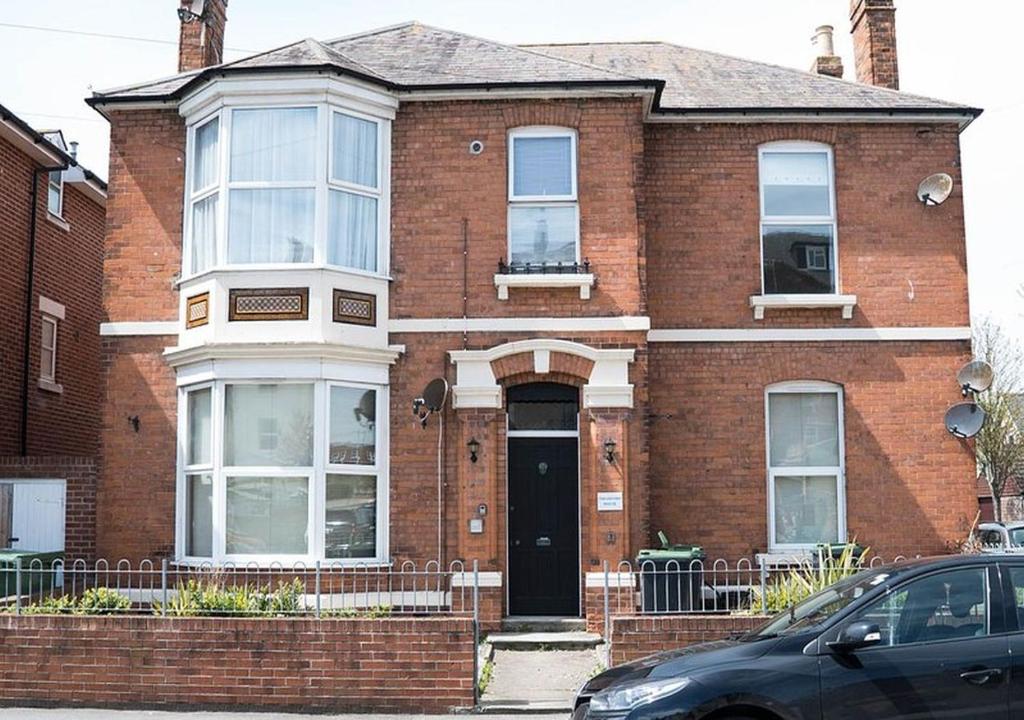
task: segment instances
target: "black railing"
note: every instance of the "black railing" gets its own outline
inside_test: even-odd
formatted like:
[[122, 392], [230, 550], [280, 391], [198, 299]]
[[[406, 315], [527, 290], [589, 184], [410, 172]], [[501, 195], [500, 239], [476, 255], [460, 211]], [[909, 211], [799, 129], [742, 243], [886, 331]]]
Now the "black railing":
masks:
[[498, 261], [498, 273], [507, 275], [514, 274], [587, 274], [591, 272], [589, 259], [585, 259], [582, 263], [573, 262], [569, 263], [545, 263], [515, 262], [507, 263], [503, 260]]

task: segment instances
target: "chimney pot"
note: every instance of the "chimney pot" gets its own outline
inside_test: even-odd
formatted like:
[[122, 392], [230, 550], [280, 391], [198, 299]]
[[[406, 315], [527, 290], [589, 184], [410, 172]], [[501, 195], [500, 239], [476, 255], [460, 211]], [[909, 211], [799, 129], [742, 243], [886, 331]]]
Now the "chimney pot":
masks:
[[77, 156], [79, 143], [77, 140], [69, 142], [70, 154], [71, 158], [77, 160]]
[[811, 72], [834, 77], [842, 78], [844, 70], [841, 58], [836, 55], [834, 51], [833, 33], [834, 29], [832, 25], [822, 25], [817, 27], [812, 38], [812, 44], [815, 49], [816, 56], [811, 68]]
[[220, 64], [223, 60], [224, 37], [226, 22], [226, 11], [228, 0], [178, 0], [179, 38], [178, 72], [186, 72]]
[[856, 74], [858, 82], [864, 83], [895, 90], [899, 89], [894, 0], [851, 0], [851, 33], [853, 37]]

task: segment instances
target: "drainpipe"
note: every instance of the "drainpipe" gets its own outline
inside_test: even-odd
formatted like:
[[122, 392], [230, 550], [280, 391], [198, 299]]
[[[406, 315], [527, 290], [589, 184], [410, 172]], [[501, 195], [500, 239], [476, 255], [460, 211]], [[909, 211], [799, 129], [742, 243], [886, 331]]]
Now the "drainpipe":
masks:
[[68, 170], [69, 165], [67, 163], [56, 167], [44, 167], [33, 169], [31, 176], [30, 201], [30, 220], [28, 246], [25, 313], [24, 318], [24, 338], [22, 364], [22, 373], [20, 433], [20, 456], [24, 457], [28, 455], [29, 379], [30, 368], [31, 324], [33, 313], [35, 250], [36, 245], [38, 204], [38, 189], [40, 176], [51, 172]]

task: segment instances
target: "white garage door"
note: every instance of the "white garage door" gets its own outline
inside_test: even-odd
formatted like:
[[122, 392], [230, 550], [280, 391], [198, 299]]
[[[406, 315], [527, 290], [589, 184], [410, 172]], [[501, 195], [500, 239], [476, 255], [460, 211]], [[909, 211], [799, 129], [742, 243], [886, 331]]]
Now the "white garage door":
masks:
[[63, 550], [65, 537], [65, 480], [6, 480], [0, 479], [0, 547], [9, 547], [14, 549], [46, 552]]

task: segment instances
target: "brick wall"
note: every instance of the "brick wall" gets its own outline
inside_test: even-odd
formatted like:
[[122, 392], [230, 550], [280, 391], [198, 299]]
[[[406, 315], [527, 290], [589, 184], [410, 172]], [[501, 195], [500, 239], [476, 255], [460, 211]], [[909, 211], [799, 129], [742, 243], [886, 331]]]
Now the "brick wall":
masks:
[[[969, 322], [958, 130], [952, 125], [924, 128], [907, 123], [887, 125], [696, 125], [656, 124], [646, 126], [645, 222], [647, 233], [650, 314], [654, 328], [828, 326], [965, 326]], [[834, 148], [838, 221], [838, 263], [841, 291], [857, 295], [858, 303], [852, 321], [841, 321], [839, 310], [767, 311], [764, 321], [753, 320], [748, 297], [761, 292], [759, 224], [758, 145], [779, 139], [825, 142]], [[915, 199], [917, 184], [927, 175], [942, 171], [954, 176], [956, 190], [941, 207], [925, 207]]]
[[765, 617], [736, 615], [668, 615], [664, 616], [648, 616], [614, 617], [612, 621], [612, 639], [610, 665], [615, 666], [659, 652], [683, 648], [695, 644], [723, 639], [735, 634], [750, 631], [765, 621]]
[[703, 543], [711, 558], [743, 558], [768, 548], [764, 390], [768, 384], [792, 380], [821, 380], [841, 384], [844, 390], [847, 512], [849, 534], [882, 555], [942, 552], [947, 541], [965, 538], [977, 509], [971, 449], [950, 436], [941, 422], [948, 405], [961, 400], [954, 373], [970, 355], [967, 342], [933, 342], [671, 344], [651, 343], [651, 528], [665, 530], [674, 541]]
[[[47, 220], [47, 179], [44, 173], [37, 177], [36, 236], [32, 320], [28, 333], [30, 354], [29, 361], [27, 455], [95, 455], [97, 444], [97, 415], [100, 397], [95, 378], [98, 372], [101, 274], [104, 210], [69, 183], [64, 185], [63, 214], [67, 229]], [[0, 297], [5, 311], [0, 319], [0, 432], [0, 456], [20, 453], [25, 304], [30, 226], [30, 182], [36, 163], [0, 138], [0, 236], [5, 255], [0, 271]], [[41, 319], [38, 309], [40, 294], [66, 306], [66, 319], [58, 323], [56, 380], [64, 390], [59, 394], [39, 387]]]
[[65, 510], [65, 551], [67, 560], [95, 558], [96, 516], [96, 493], [97, 479], [95, 461], [92, 457], [52, 457], [12, 457], [0, 458], [0, 479], [38, 478], [43, 479], [63, 479], [66, 483]]
[[160, 707], [174, 706], [295, 710], [439, 713], [473, 706], [473, 620], [464, 618], [350, 619], [252, 619], [128, 617], [12, 616], [0, 616], [0, 704]]

